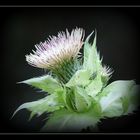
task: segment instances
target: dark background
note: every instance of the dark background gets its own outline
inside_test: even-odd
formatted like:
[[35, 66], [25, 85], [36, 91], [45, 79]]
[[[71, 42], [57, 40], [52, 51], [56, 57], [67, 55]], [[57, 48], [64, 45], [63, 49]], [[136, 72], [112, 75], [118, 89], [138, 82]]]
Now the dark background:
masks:
[[[43, 75], [44, 71], [40, 69], [32, 67], [25, 62], [25, 55], [30, 53], [34, 49], [34, 45], [46, 39], [50, 35], [57, 35], [57, 31], [64, 31], [67, 27], [70, 31], [77, 26], [86, 30], [86, 38], [96, 27], [97, 31], [97, 45], [100, 52], [104, 57], [103, 62], [114, 69], [114, 73], [110, 82], [117, 80], [128, 80], [135, 79], [137, 84], [140, 84], [139, 73], [139, 64], [140, 30], [140, 24], [139, 17], [140, 7], [70, 7], [0, 7], [0, 30], [1, 36], [0, 38], [1, 42], [0, 46], [1, 68], [0, 66], [1, 74], [0, 109], [0, 132], [37, 132], [42, 126], [44, 124], [45, 114], [38, 118], [36, 116], [28, 123], [29, 113], [27, 110], [23, 110], [17, 113], [11, 121], [10, 118], [19, 105], [23, 103], [36, 100], [44, 97], [44, 93], [40, 93], [36, 90], [26, 85], [16, 84], [17, 82], [37, 76]], [[126, 117], [115, 118], [104, 120], [99, 124], [100, 132], [140, 132], [139, 110], [132, 115]]]

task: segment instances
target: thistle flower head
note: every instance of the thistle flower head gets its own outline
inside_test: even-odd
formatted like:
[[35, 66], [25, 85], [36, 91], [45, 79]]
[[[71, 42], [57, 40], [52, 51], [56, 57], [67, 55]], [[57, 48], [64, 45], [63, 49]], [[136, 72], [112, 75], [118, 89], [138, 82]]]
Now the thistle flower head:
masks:
[[47, 69], [51, 69], [58, 66], [64, 61], [68, 61], [74, 58], [78, 55], [79, 51], [81, 48], [83, 44], [83, 37], [84, 39], [83, 29], [79, 28], [77, 28], [71, 31], [73, 32], [69, 33], [67, 29], [66, 32], [59, 32], [57, 38], [56, 36], [48, 37], [50, 38], [46, 41], [42, 43], [35, 45], [36, 51], [33, 50], [33, 53], [30, 53], [30, 55], [26, 55], [26, 61], [31, 65], [35, 67]]
[[102, 76], [105, 76], [110, 77], [112, 75], [113, 71], [111, 68], [105, 65], [105, 66], [102, 67], [102, 73], [101, 71]]

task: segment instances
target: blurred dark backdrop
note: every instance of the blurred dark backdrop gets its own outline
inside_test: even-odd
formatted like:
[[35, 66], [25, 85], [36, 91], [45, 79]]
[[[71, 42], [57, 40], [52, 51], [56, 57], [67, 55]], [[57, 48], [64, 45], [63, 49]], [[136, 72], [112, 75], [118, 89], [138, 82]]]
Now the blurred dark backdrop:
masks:
[[[0, 103], [0, 132], [37, 132], [45, 122], [41, 120], [46, 118], [44, 114], [40, 118], [35, 117], [28, 123], [29, 112], [25, 110], [20, 111], [11, 121], [10, 118], [19, 105], [25, 102], [36, 100], [44, 97], [44, 93], [37, 93], [36, 90], [26, 85], [22, 85], [16, 83], [23, 80], [44, 74], [44, 71], [37, 68], [32, 67], [26, 63], [25, 59], [25, 55], [30, 53], [34, 49], [34, 45], [40, 42], [45, 40], [49, 35], [57, 35], [57, 31], [65, 30], [67, 27], [70, 31], [77, 26], [78, 27], [84, 28], [86, 32], [86, 36], [92, 32], [96, 27], [97, 31], [97, 45], [100, 52], [104, 57], [103, 62], [108, 65], [114, 69], [114, 73], [112, 78], [109, 82], [120, 79], [125, 80], [135, 79], [138, 85], [140, 84], [139, 73], [139, 58], [140, 36], [140, 24], [139, 17], [140, 7], [70, 7], [4, 7], [0, 7], [0, 21], [1, 43], [0, 47], [1, 57], [1, 80]], [[137, 112], [130, 116], [125, 117], [115, 118], [104, 120], [99, 124], [100, 132], [140, 132], [139, 112]]]

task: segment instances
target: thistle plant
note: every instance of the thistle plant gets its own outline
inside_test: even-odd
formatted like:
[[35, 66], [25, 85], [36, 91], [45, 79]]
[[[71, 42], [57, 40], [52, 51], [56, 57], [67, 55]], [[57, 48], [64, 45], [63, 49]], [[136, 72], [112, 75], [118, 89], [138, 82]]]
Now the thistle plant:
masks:
[[[75, 28], [70, 34], [68, 30], [65, 32], [59, 32], [57, 36], [50, 36], [48, 40], [42, 43], [35, 45], [36, 51], [33, 50], [33, 52], [26, 56], [26, 61], [31, 65], [38, 68], [45, 69], [49, 70], [48, 74], [43, 75], [39, 77], [33, 78], [21, 82], [19, 83], [24, 83], [39, 89], [47, 93], [43, 98], [36, 101], [24, 103], [15, 111], [13, 115], [15, 115], [19, 110], [23, 109], [27, 109], [31, 112], [30, 119], [35, 115], [39, 116], [46, 113], [46, 120], [45, 124], [41, 130], [45, 132], [79, 132], [89, 127], [95, 130], [102, 118], [106, 118], [117, 117], [124, 115], [128, 115], [132, 113], [137, 109], [138, 105], [139, 89], [139, 85], [136, 84], [134, 80], [119, 80], [109, 83], [109, 79], [112, 77], [113, 70], [107, 66], [102, 64], [102, 59], [99, 54], [97, 50], [96, 40], [97, 36], [96, 31], [91, 33], [84, 41], [84, 30], [80, 28]], [[89, 42], [89, 40], [94, 33], [94, 38], [92, 43]], [[80, 50], [83, 46], [83, 53], [80, 52]]]

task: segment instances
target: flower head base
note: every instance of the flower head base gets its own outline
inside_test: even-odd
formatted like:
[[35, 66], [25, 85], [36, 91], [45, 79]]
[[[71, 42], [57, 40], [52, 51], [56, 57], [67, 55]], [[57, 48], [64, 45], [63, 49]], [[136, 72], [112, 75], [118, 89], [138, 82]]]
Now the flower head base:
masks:
[[79, 28], [75, 28], [77, 29], [72, 30], [71, 34], [70, 34], [67, 29], [65, 34], [65, 32], [59, 32], [57, 37], [55, 36], [50, 37], [48, 40], [43, 43], [42, 42], [39, 44], [35, 45], [36, 51], [33, 50], [33, 53], [30, 53], [30, 55], [26, 55], [26, 61], [31, 65], [35, 67], [47, 69], [52, 69], [55, 67], [59, 67], [60, 64], [64, 61], [69, 61], [77, 56], [83, 44], [83, 37], [84, 39], [83, 29]]

